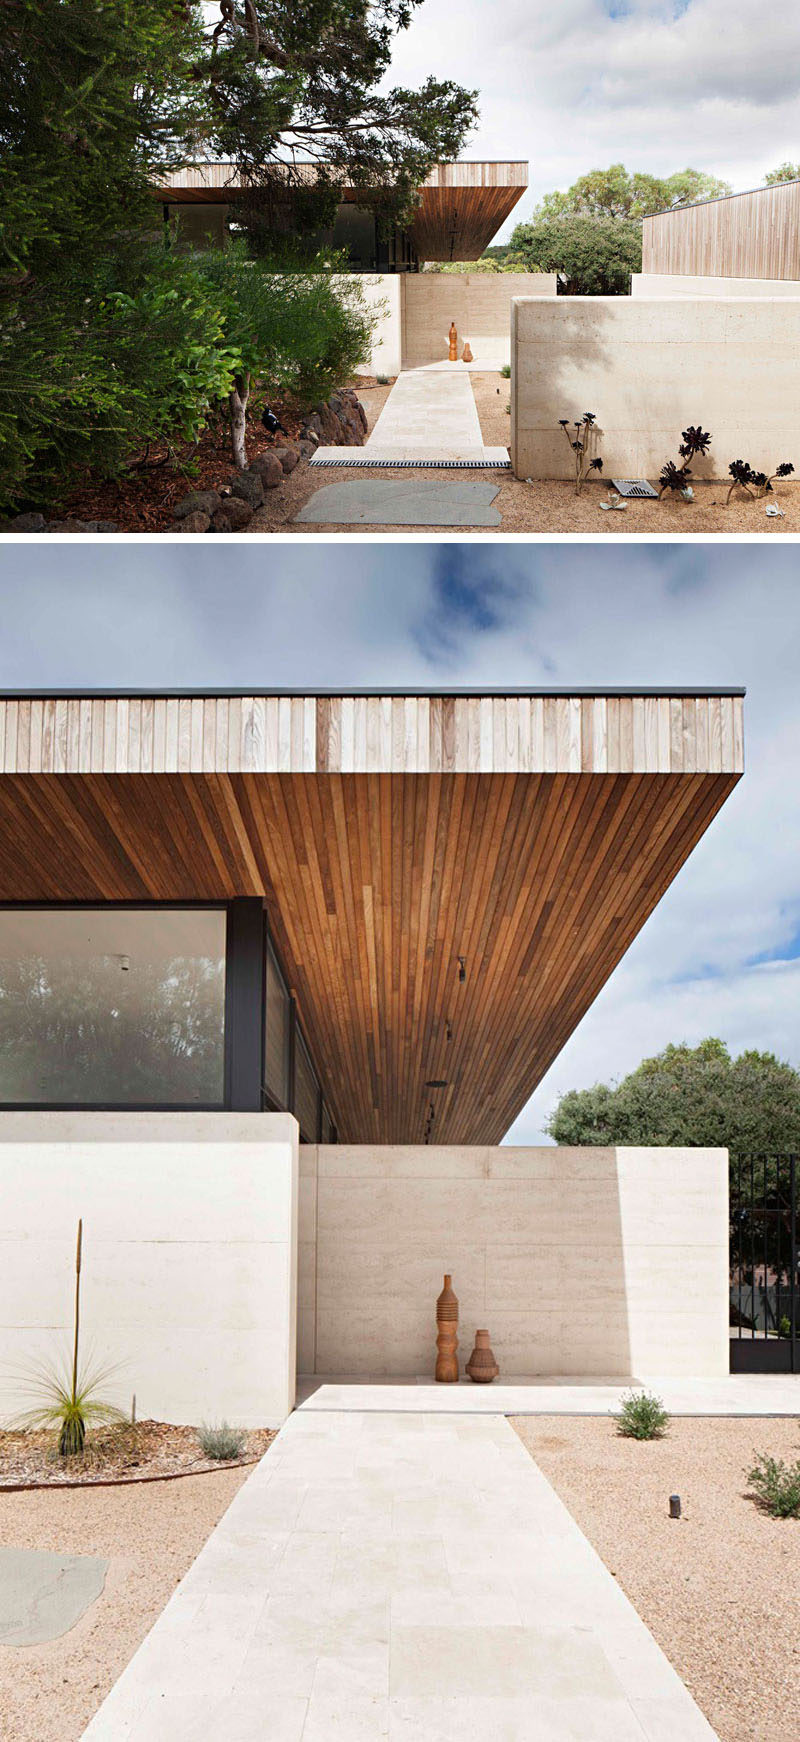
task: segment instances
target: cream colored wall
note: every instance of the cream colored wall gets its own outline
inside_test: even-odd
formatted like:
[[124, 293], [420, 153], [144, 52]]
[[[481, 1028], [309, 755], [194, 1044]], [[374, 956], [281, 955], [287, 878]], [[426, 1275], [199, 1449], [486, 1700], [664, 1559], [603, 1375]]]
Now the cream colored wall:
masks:
[[632, 274], [631, 294], [635, 297], [661, 297], [766, 298], [800, 297], [800, 281], [794, 280], [738, 278], [648, 273]]
[[290, 1116], [263, 1113], [0, 1113], [0, 1178], [3, 1186], [0, 1234], [0, 1418], [25, 1406], [13, 1368], [64, 1350], [71, 1336], [77, 1218], [85, 1220], [82, 1295], [82, 1350], [121, 1368], [107, 1388], [126, 1408], [135, 1391], [138, 1414], [183, 1424], [223, 1418], [242, 1425], [280, 1425], [294, 1404], [297, 1278], [297, 1124]]
[[682, 428], [699, 421], [714, 437], [709, 455], [691, 466], [695, 478], [725, 477], [730, 460], [743, 456], [758, 468], [767, 468], [800, 452], [800, 299], [619, 298], [515, 300], [512, 316], [512, 464], [518, 477], [571, 478], [574, 462], [557, 420], [579, 416], [587, 407], [596, 413], [602, 435], [599, 448], [605, 476], [656, 477], [667, 458], [676, 457]]
[[459, 357], [467, 338], [476, 360], [486, 360], [496, 366], [510, 361], [511, 306], [514, 297], [556, 298], [557, 280], [554, 274], [469, 273], [465, 274], [424, 272], [405, 276], [403, 354], [404, 367], [411, 368], [448, 358], [449, 323], [455, 321], [459, 337]]
[[[365, 359], [357, 373], [398, 375], [402, 362], [402, 304], [404, 276], [399, 274], [360, 273], [355, 281], [360, 287], [369, 308], [377, 313], [378, 319], [374, 334], [370, 355]], [[335, 275], [350, 282], [347, 275]]]
[[299, 1370], [341, 1376], [429, 1375], [435, 1359], [435, 1300], [448, 1269], [460, 1302], [460, 1356], [466, 1362], [475, 1328], [488, 1327], [501, 1371], [507, 1375], [720, 1376], [728, 1371], [727, 1154], [726, 1150], [407, 1147], [300, 1147]]

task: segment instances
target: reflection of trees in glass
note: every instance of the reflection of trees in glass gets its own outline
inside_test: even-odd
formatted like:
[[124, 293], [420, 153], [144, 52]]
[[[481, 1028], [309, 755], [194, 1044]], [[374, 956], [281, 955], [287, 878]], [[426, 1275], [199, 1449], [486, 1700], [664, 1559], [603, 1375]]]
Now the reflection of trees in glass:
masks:
[[223, 1094], [224, 964], [206, 957], [177, 957], [158, 965], [133, 958], [129, 971], [123, 971], [119, 956], [63, 957], [50, 961], [32, 953], [16, 960], [0, 959], [0, 1099], [4, 1101], [101, 1102], [222, 1102]]

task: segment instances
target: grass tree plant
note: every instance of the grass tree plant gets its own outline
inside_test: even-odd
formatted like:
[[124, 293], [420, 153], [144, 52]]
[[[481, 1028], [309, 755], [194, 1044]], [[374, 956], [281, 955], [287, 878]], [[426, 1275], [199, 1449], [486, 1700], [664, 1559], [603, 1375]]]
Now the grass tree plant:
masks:
[[124, 1423], [127, 1417], [117, 1406], [102, 1396], [102, 1389], [116, 1369], [83, 1364], [80, 1360], [80, 1306], [83, 1230], [82, 1217], [78, 1223], [75, 1266], [75, 1291], [73, 1335], [71, 1355], [62, 1365], [46, 1361], [31, 1365], [23, 1382], [26, 1390], [37, 1398], [37, 1402], [19, 1418], [20, 1424], [32, 1428], [53, 1428], [58, 1430], [58, 1456], [65, 1459], [83, 1454], [87, 1429], [91, 1425]]

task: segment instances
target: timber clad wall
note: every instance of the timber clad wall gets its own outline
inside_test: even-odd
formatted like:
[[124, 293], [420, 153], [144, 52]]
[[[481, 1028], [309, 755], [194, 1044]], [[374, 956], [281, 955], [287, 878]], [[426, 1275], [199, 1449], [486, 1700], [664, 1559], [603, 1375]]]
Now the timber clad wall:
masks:
[[277, 697], [65, 698], [0, 701], [0, 774], [317, 773], [510, 773], [741, 772], [743, 765], [742, 698], [734, 696], [663, 696]]
[[800, 181], [792, 181], [683, 208], [643, 220], [643, 274], [673, 274], [787, 280], [800, 280]]

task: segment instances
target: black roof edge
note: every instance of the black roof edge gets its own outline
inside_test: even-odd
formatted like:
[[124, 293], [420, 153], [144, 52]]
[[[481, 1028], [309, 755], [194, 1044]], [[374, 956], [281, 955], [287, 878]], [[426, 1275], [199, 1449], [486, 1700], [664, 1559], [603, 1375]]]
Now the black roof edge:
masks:
[[82, 700], [284, 698], [297, 699], [370, 698], [484, 698], [517, 699], [541, 697], [570, 698], [604, 698], [643, 697], [657, 699], [681, 699], [693, 696], [718, 697], [745, 697], [745, 686], [707, 686], [691, 683], [681, 687], [617, 686], [494, 687], [490, 686], [467, 687], [423, 686], [352, 688], [345, 687], [321, 688], [317, 687], [293, 688], [255, 686], [232, 688], [222, 686], [206, 688], [143, 687], [115, 689], [50, 688], [38, 689], [0, 689], [0, 701], [27, 700]]

